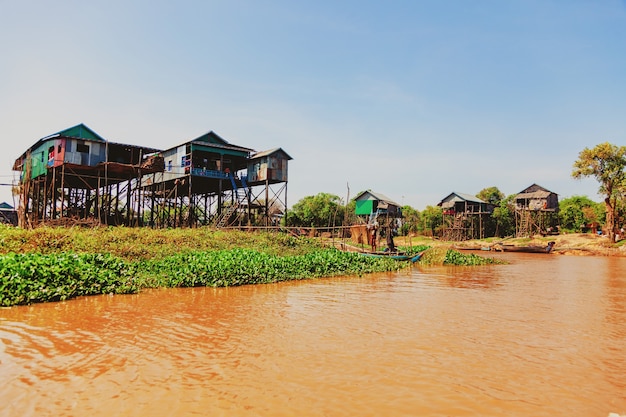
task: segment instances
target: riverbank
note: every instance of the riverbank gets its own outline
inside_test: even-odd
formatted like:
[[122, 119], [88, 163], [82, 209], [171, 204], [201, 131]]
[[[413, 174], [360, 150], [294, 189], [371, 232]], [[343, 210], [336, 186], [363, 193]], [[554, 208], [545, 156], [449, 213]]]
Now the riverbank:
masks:
[[[331, 248], [327, 238], [296, 237], [286, 233], [270, 232], [246, 232], [234, 230], [223, 231], [210, 228], [156, 230], [145, 228], [104, 227], [98, 228], [60, 228], [45, 227], [29, 230], [0, 226], [0, 306], [8, 306], [69, 299], [84, 295], [136, 293], [145, 288], [207, 286], [232, 286], [345, 275], [356, 275], [397, 270], [408, 265], [385, 257], [368, 257]], [[493, 258], [449, 250], [458, 247], [484, 247], [504, 242], [515, 245], [546, 245], [549, 240], [557, 242], [553, 253], [574, 255], [626, 256], [625, 245], [608, 245], [605, 238], [589, 234], [542, 237], [531, 239], [486, 239], [478, 241], [450, 242], [419, 237], [396, 237], [396, 245], [408, 253], [425, 251], [420, 262], [425, 265], [481, 265], [498, 262]]]
[[86, 295], [136, 293], [145, 288], [164, 288], [205, 286], [222, 287], [348, 275], [358, 276], [375, 272], [393, 271], [405, 266], [391, 259], [367, 257], [324, 247], [320, 241], [306, 237], [295, 237], [283, 233], [223, 231], [208, 228], [160, 230], [117, 228], [41, 228], [29, 230], [0, 226], [0, 307], [63, 300]]
[[609, 241], [607, 237], [589, 233], [574, 233], [570, 234], [565, 234], [545, 236], [536, 235], [531, 238], [491, 238], [458, 242], [445, 241], [423, 237], [400, 237], [395, 239], [397, 245], [419, 245], [426, 244], [433, 247], [442, 246], [455, 246], [461, 248], [486, 247], [496, 246], [500, 243], [504, 243], [508, 245], [523, 246], [547, 246], [548, 242], [555, 242], [552, 254], [578, 256], [619, 256], [626, 257], [626, 239], [612, 245]]

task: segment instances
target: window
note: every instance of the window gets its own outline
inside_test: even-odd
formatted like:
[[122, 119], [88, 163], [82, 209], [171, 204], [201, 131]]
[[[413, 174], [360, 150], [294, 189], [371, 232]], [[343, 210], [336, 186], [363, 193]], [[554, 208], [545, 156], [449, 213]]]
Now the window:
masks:
[[89, 153], [89, 145], [88, 145], [84, 143], [78, 143], [77, 146], [76, 151], [79, 153]]
[[168, 166], [167, 170], [170, 171], [172, 171], [172, 160], [168, 160]]

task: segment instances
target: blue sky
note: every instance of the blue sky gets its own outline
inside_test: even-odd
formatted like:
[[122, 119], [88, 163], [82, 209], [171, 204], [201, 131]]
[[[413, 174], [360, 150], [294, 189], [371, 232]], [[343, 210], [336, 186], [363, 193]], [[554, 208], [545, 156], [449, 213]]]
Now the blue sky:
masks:
[[[0, 136], [4, 150], [0, 154], [0, 183], [11, 183], [15, 174], [10, 170], [15, 159], [38, 139], [82, 122], [108, 140], [167, 149], [212, 130], [232, 143], [261, 151], [280, 146], [294, 158], [289, 167], [288, 203], [325, 191], [345, 198], [349, 184], [351, 196], [367, 188], [420, 210], [439, 201], [453, 191], [471, 194], [495, 185], [506, 195], [517, 193], [535, 182], [565, 197], [584, 194], [599, 202], [596, 181], [571, 179], [572, 165], [581, 150], [605, 141], [626, 145], [626, 0], [602, 0], [296, 1], [259, 0], [193, 1], [0, 1]], [[1, 186], [0, 200], [12, 201], [10, 187]]]

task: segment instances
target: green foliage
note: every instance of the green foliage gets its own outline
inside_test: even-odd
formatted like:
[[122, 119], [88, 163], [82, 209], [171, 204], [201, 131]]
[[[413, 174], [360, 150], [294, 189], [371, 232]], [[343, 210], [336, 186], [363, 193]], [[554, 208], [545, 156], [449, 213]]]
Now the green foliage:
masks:
[[421, 229], [425, 232], [429, 232], [433, 235], [436, 235], [443, 223], [443, 216], [441, 207], [435, 206], [428, 206], [420, 213], [420, 217]]
[[498, 206], [505, 196], [497, 187], [494, 186], [483, 189], [475, 196], [486, 202], [495, 206]]
[[399, 251], [404, 253], [407, 255], [412, 256], [425, 251], [431, 247], [428, 245], [416, 245], [418, 246], [406, 247], [398, 247]]
[[135, 277], [137, 273], [137, 267], [111, 255], [95, 254], [76, 254], [72, 253], [50, 254], [32, 254], [9, 254], [0, 256], [0, 305], [6, 306], [39, 302], [64, 300], [78, 296], [111, 293], [132, 293], [137, 291], [138, 287]]
[[147, 275], [157, 277], [157, 284], [170, 287], [211, 286], [215, 287], [267, 283], [289, 280], [296, 280], [339, 275], [361, 275], [366, 273], [396, 270], [399, 264], [392, 259], [367, 257], [354, 253], [347, 253], [332, 249], [322, 249], [302, 255], [290, 256], [275, 256], [247, 249], [234, 249], [229, 251], [201, 252], [190, 252], [171, 256], [161, 260], [156, 260], [147, 264]]
[[492, 264], [500, 264], [504, 262], [493, 258], [487, 258], [472, 254], [462, 254], [461, 252], [443, 247], [437, 247], [426, 250], [420, 260], [420, 264], [428, 266], [439, 265], [471, 266], [487, 265]]
[[80, 253], [109, 253], [127, 260], [144, 260], [156, 257], [165, 257], [182, 251], [201, 250], [219, 250], [239, 247], [260, 249], [265, 252], [285, 255], [303, 253], [321, 248], [320, 242], [304, 237], [296, 237], [283, 233], [255, 233], [232, 230], [224, 231], [210, 228], [182, 229], [162, 229], [111, 227], [87, 228], [59, 228], [45, 227], [29, 230], [0, 225], [0, 254], [15, 253], [60, 253], [70, 251]]
[[487, 258], [483, 257], [473, 254], [463, 254], [458, 251], [454, 250], [448, 250], [445, 257], [444, 262], [445, 265], [472, 266], [495, 264], [499, 264], [503, 262], [493, 258]]
[[491, 217], [495, 222], [495, 230], [493, 235], [503, 237], [508, 236], [512, 236], [515, 234], [514, 201], [516, 195], [511, 195], [500, 200], [498, 205], [495, 207]]
[[583, 230], [584, 225], [595, 222], [602, 223], [604, 218], [604, 205], [593, 201], [585, 196], [574, 196], [569, 198], [564, 199], [559, 202], [559, 217], [561, 228], [565, 230], [579, 232]]
[[505, 196], [497, 187], [493, 186], [481, 190], [476, 196], [480, 199], [494, 206], [494, 211], [490, 217], [486, 219], [483, 225], [486, 236], [496, 236], [502, 234], [502, 229], [500, 221], [504, 220], [508, 212], [508, 208], [506, 204], [501, 206]]
[[290, 211], [288, 211], [285, 220], [286, 226], [299, 227], [323, 227], [338, 226], [343, 224], [345, 207], [343, 206], [340, 198], [336, 195], [325, 193], [320, 193], [314, 196], [308, 196], [302, 199], [294, 205]]
[[417, 233], [420, 229], [420, 212], [410, 206], [406, 205], [402, 207], [402, 214], [403, 216], [402, 221], [402, 225], [399, 231], [400, 234], [406, 236], [410, 233]]
[[[0, 305], [5, 306], [38, 302], [65, 300], [76, 296], [112, 293], [133, 293], [144, 287], [209, 285], [224, 286], [260, 283], [338, 275], [360, 275], [368, 273], [393, 270], [404, 264], [390, 259], [365, 257], [357, 254], [340, 252], [334, 249], [324, 249], [317, 240], [280, 233], [248, 233], [233, 231], [224, 232], [211, 229], [185, 229], [162, 230], [115, 228], [81, 229], [45, 228], [30, 230], [0, 227], [0, 271]], [[76, 251], [68, 252], [73, 241]]]
[[608, 230], [611, 241], [614, 240], [616, 226], [615, 222], [618, 203], [623, 200], [626, 193], [626, 146], [617, 146], [606, 142], [595, 146], [593, 149], [585, 148], [579, 154], [579, 158], [574, 162], [572, 176], [578, 179], [585, 177], [595, 177], [600, 184], [599, 189], [599, 193], [603, 195], [606, 208], [606, 227]]

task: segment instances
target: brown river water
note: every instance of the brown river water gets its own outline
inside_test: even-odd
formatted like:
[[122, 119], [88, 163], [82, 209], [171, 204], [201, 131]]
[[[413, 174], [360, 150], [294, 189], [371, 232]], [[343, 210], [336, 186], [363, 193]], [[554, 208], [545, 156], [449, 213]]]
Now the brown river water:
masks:
[[406, 416], [608, 416], [609, 412], [626, 414], [626, 258], [584, 257], [506, 253], [493, 255], [510, 260], [510, 264], [484, 267], [414, 267], [394, 273], [218, 289], [208, 288], [149, 290], [137, 295], [88, 297], [64, 302], [0, 309], [0, 416]]

